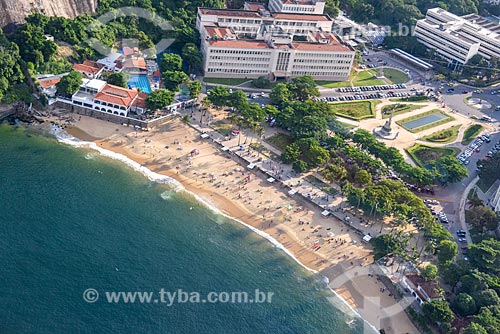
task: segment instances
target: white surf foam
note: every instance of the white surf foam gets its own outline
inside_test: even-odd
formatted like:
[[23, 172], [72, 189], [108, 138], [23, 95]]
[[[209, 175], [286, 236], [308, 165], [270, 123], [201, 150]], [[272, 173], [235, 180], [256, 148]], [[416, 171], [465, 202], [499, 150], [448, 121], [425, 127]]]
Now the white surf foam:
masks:
[[[203, 205], [214, 213], [237, 222], [265, 239], [278, 249], [282, 251], [303, 268], [308, 271], [314, 274], [318, 274], [318, 271], [308, 267], [297, 258], [283, 245], [273, 237], [267, 233], [229, 215], [221, 211], [214, 205], [202, 197], [188, 190], [178, 181], [170, 177], [156, 173], [129, 158], [122, 154], [116, 153], [98, 146], [92, 142], [83, 141], [69, 134], [60, 128], [52, 127], [52, 132], [56, 137], [59, 142], [78, 148], [89, 148], [98, 151], [101, 155], [121, 162], [148, 178], [150, 181], [173, 186], [173, 190], [177, 192], [182, 191], [190, 195]], [[378, 329], [374, 326], [362, 318], [361, 315], [327, 284], [329, 290], [351, 311], [353, 315], [360, 318], [378, 333]], [[327, 280], [327, 276], [322, 278]], [[170, 197], [168, 194], [164, 197]]]

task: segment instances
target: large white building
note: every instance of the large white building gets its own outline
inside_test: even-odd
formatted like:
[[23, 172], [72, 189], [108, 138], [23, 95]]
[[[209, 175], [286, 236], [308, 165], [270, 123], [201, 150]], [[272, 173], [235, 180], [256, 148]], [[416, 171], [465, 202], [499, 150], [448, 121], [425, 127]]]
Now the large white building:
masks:
[[331, 32], [333, 21], [328, 15], [318, 14], [296, 14], [269, 12], [264, 7], [253, 7], [245, 5], [246, 8], [255, 8], [259, 10], [233, 10], [198, 8], [197, 27], [200, 32], [204, 66], [204, 73], [206, 77], [231, 77], [254, 78], [266, 76], [270, 79], [288, 78], [305, 75], [310, 75], [317, 79], [334, 80], [347, 80], [354, 61], [355, 51]]
[[438, 55], [447, 60], [456, 67], [466, 63], [474, 56], [478, 54], [487, 59], [494, 57], [500, 57], [500, 24], [492, 20], [473, 14], [461, 17], [448, 12], [440, 8], [434, 8], [428, 10], [426, 18], [418, 21], [416, 26], [415, 33], [418, 40], [429, 48], [435, 49]]

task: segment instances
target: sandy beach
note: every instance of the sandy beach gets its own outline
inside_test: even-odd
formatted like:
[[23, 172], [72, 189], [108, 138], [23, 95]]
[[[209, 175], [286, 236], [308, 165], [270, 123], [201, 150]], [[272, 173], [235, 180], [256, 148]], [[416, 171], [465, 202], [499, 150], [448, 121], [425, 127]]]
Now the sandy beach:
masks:
[[[361, 275], [347, 282], [342, 282], [342, 275], [346, 272], [354, 272], [369, 265], [373, 262], [372, 252], [368, 246], [362, 242], [362, 237], [337, 219], [332, 217], [322, 217], [320, 209], [299, 196], [289, 196], [286, 188], [282, 188], [278, 185], [268, 183], [264, 174], [256, 171], [250, 171], [236, 161], [229, 153], [223, 152], [214, 144], [210, 138], [202, 139], [197, 131], [175, 118], [149, 132], [136, 132], [133, 128], [111, 123], [80, 115], [72, 115], [75, 120], [65, 130], [70, 134], [82, 140], [95, 142], [99, 147], [122, 154], [157, 173], [172, 177], [183, 184], [186, 189], [202, 198], [226, 214], [258, 229], [272, 236], [288, 250], [305, 266], [327, 277], [332, 283], [341, 282], [340, 286], [333, 287], [338, 294], [360, 313], [365, 320], [389, 333], [405, 334], [418, 332], [404, 312], [395, 313], [390, 305], [396, 305], [394, 298], [374, 276]], [[51, 117], [50, 121], [63, 124], [57, 117]], [[367, 301], [372, 301], [378, 305], [367, 306]]]

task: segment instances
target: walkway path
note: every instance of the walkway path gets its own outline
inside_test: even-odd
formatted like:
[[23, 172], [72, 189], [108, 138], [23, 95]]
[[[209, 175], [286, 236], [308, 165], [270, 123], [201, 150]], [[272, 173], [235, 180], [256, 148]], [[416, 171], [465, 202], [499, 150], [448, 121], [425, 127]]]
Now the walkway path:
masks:
[[459, 212], [459, 220], [461, 227], [461, 229], [467, 232], [466, 237], [467, 243], [470, 244], [472, 243], [472, 240], [470, 236], [469, 230], [466, 223], [465, 218], [465, 209], [468, 195], [471, 189], [475, 186], [479, 179], [479, 176], [476, 176], [465, 188], [460, 199]]

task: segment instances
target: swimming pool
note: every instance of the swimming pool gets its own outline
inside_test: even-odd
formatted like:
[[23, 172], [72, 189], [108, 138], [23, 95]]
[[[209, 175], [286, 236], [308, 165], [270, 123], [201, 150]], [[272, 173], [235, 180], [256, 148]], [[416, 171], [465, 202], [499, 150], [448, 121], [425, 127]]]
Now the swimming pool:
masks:
[[414, 130], [414, 129], [422, 127], [429, 124], [434, 123], [448, 117], [448, 116], [445, 115], [441, 113], [435, 113], [407, 122], [401, 124], [401, 125], [410, 130]]
[[143, 75], [131, 75], [128, 84], [129, 88], [137, 88], [141, 89], [141, 91], [148, 94], [151, 93], [151, 89], [147, 76]]

